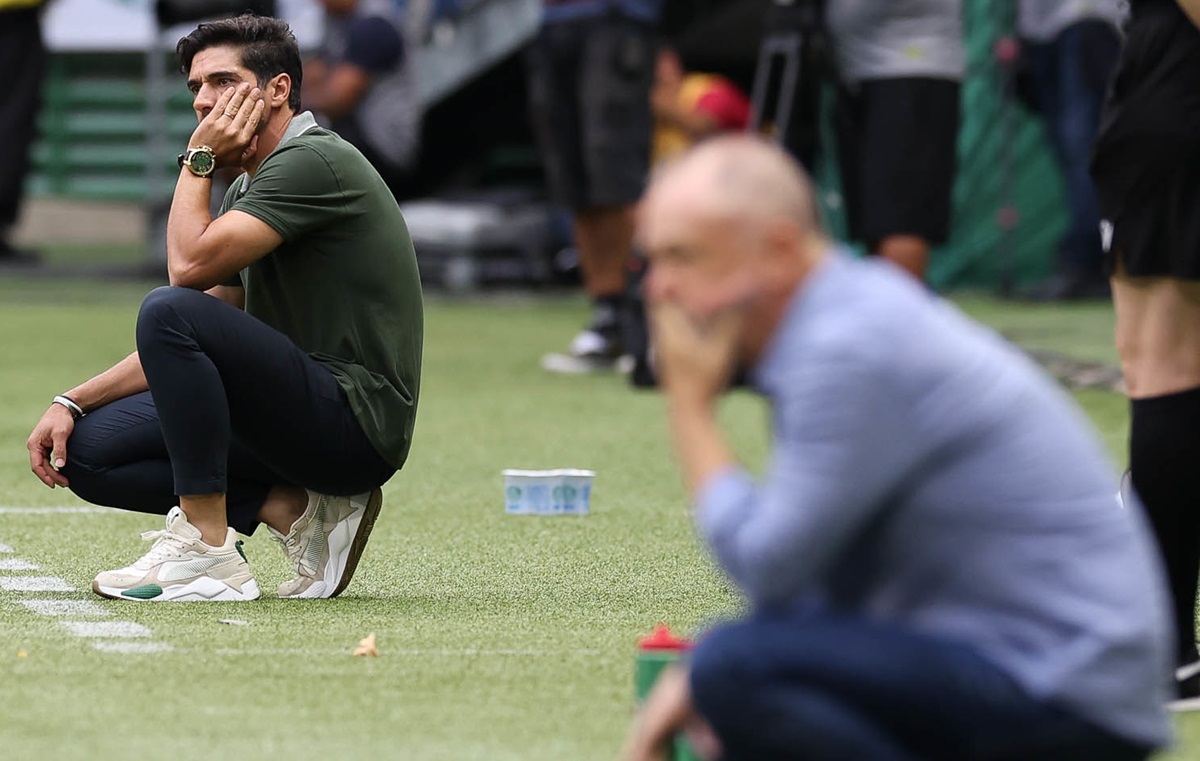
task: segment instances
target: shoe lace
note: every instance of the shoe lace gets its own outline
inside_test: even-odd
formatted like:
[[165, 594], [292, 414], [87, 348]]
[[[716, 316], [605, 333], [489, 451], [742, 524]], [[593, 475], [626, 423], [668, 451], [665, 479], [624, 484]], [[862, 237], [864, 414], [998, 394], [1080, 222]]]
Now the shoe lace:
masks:
[[184, 555], [188, 547], [188, 540], [172, 532], [168, 529], [157, 530], [142, 532], [141, 540], [154, 542], [149, 551], [133, 565], [139, 567], [148, 567], [162, 561]]

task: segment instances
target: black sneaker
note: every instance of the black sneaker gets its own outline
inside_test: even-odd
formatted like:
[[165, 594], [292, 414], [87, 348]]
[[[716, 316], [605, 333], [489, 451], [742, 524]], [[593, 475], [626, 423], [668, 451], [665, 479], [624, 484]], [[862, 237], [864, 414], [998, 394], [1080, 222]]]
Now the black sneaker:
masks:
[[1173, 712], [1191, 712], [1200, 711], [1200, 659], [1175, 669], [1175, 682], [1177, 693], [1177, 698], [1167, 704], [1167, 708]]
[[29, 249], [15, 247], [6, 240], [0, 239], [0, 266], [32, 266], [40, 263], [41, 258], [37, 251]]

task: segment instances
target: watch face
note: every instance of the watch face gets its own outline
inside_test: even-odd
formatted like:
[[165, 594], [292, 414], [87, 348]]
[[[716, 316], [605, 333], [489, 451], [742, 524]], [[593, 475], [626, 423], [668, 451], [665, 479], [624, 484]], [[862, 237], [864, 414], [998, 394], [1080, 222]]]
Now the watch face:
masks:
[[215, 163], [214, 156], [209, 151], [196, 151], [192, 153], [189, 161], [190, 169], [196, 174], [203, 176], [212, 172]]

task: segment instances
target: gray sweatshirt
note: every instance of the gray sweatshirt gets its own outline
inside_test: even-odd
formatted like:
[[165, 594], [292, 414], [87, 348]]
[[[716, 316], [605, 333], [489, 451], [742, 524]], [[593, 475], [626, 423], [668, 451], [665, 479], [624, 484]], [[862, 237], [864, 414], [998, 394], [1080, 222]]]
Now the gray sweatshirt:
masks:
[[1171, 735], [1165, 712], [1173, 647], [1163, 574], [1141, 509], [1122, 509], [1115, 498], [1117, 478], [1088, 422], [1068, 396], [1026, 358], [988, 330], [973, 323], [888, 264], [838, 255], [813, 272], [793, 300], [752, 376], [773, 407], [773, 455], [760, 484], [736, 467], [710, 478], [698, 498], [696, 520], [718, 563], [758, 608], [813, 598], [851, 612], [967, 643], [1037, 696], [1136, 743], [1164, 744]]
[[962, 15], [961, 0], [833, 0], [827, 6], [826, 21], [834, 43], [842, 78], [848, 85], [867, 80], [920, 77], [960, 80], [964, 77], [966, 61], [962, 35]]

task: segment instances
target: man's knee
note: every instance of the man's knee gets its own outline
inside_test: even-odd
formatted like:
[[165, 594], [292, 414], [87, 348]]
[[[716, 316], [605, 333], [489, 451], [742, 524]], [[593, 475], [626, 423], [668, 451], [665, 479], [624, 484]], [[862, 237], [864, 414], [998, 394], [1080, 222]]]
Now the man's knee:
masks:
[[694, 704], [701, 715], [716, 725], [724, 725], [738, 713], [737, 708], [761, 686], [762, 674], [753, 657], [754, 644], [744, 627], [738, 624], [730, 624], [715, 629], [702, 639], [692, 654], [690, 662], [689, 679]]
[[105, 437], [92, 430], [89, 419], [84, 418], [77, 423], [74, 431], [67, 441], [67, 460], [61, 472], [68, 479], [70, 490], [83, 501], [99, 504], [104, 502], [104, 475], [108, 465], [108, 453], [104, 445]]
[[137, 319], [136, 338], [139, 349], [160, 337], [164, 328], [177, 332], [186, 325], [188, 317], [204, 307], [206, 300], [212, 298], [201, 292], [186, 288], [163, 286], [151, 291], [142, 302]]

